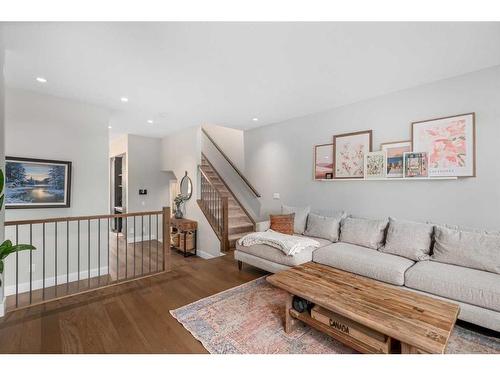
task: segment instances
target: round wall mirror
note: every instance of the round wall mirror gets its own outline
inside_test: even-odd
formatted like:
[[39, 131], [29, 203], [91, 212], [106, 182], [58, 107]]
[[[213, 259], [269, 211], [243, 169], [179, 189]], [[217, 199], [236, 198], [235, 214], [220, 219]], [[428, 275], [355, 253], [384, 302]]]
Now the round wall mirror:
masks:
[[188, 175], [187, 171], [186, 171], [184, 176], [181, 180], [180, 185], [180, 194], [186, 199], [184, 200], [188, 200], [191, 198], [192, 194], [192, 188], [193, 190], [192, 182]]

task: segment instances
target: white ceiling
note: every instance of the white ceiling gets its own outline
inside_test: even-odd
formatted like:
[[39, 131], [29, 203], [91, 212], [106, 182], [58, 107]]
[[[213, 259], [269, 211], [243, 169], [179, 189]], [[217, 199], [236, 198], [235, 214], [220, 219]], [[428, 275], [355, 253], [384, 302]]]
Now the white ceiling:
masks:
[[[63, 97], [73, 98], [113, 109], [111, 134], [130, 133], [153, 136], [162, 136], [180, 128], [209, 123], [245, 129], [268, 124], [354, 102], [383, 94], [500, 64], [500, 23], [165, 23], [27, 23], [6, 25], [7, 62], [6, 67], [7, 85]], [[44, 76], [48, 81], [45, 85], [35, 82], [36, 76]], [[128, 103], [120, 102], [122, 95], [130, 98]], [[154, 119], [155, 125], [147, 125], [147, 119]], [[259, 122], [251, 121], [258, 116]]]

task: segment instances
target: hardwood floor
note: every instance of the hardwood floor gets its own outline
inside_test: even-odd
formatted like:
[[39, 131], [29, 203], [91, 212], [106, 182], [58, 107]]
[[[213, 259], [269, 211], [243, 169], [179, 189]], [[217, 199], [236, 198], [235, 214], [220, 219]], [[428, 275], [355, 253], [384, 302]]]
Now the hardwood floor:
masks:
[[204, 347], [170, 315], [169, 311], [208, 296], [255, 279], [266, 273], [247, 265], [239, 272], [232, 253], [225, 256], [207, 260], [197, 257], [186, 258], [172, 250], [172, 271], [151, 277], [99, 290], [10, 313], [0, 320], [0, 353], [206, 353]]

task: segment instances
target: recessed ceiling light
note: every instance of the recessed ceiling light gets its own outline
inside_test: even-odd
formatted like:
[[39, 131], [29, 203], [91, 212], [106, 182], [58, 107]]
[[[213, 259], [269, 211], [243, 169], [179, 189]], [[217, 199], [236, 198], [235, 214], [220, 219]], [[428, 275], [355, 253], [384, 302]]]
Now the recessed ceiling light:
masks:
[[108, 126], [108, 129], [112, 129], [112, 126]]
[[253, 118], [252, 121], [257, 122], [260, 120], [257, 118]]
[[153, 124], [155, 122], [152, 120], [147, 120], [148, 125], [149, 124]]
[[46, 83], [47, 81], [48, 80], [42, 77], [38, 77], [37, 76], [36, 81], [42, 83]]
[[126, 97], [122, 97], [119, 99], [123, 102], [128, 102], [128, 98]]

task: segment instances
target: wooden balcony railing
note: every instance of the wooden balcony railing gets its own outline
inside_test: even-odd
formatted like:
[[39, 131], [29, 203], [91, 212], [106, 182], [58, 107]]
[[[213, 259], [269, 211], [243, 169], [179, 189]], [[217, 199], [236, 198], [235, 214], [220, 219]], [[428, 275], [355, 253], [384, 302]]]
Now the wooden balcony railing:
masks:
[[[10, 311], [80, 294], [125, 282], [155, 275], [170, 270], [170, 208], [165, 206], [162, 210], [133, 213], [11, 221], [5, 222], [6, 238], [12, 238], [14, 243], [30, 243], [37, 249], [12, 254], [6, 259], [4, 275], [6, 302], [6, 310]], [[112, 227], [120, 228], [124, 231], [112, 231]], [[119, 220], [121, 225], [115, 225]]]
[[221, 245], [221, 251], [226, 253], [229, 249], [229, 200], [228, 196], [223, 196], [212, 183], [204, 171], [200, 167], [201, 185], [200, 198], [197, 202], [220, 241]]

